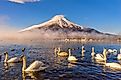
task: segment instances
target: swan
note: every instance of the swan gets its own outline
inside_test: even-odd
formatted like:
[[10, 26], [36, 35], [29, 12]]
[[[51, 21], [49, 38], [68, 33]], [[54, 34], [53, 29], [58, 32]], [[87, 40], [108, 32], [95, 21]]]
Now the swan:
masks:
[[112, 54], [117, 55], [117, 50], [115, 49], [108, 49], [108, 53], [114, 53]]
[[118, 54], [117, 59], [120, 60], [121, 60], [121, 54]]
[[82, 56], [83, 58], [85, 51], [85, 49], [83, 45], [81, 49]]
[[96, 54], [93, 46], [92, 48], [92, 52], [91, 55], [93, 59], [95, 55]]
[[121, 50], [120, 48], [120, 52], [117, 57], [118, 60], [121, 60]]
[[85, 48], [84, 47], [83, 45], [82, 47], [82, 53], [86, 52]]
[[[107, 61], [107, 57], [106, 56], [105, 65], [105, 66], [115, 69], [121, 69], [121, 64], [112, 62], [113, 63], [107, 63], [106, 59]], [[104, 52], [106, 55], [107, 53], [106, 48]]]
[[94, 47], [92, 47], [92, 53], [91, 54], [92, 58], [93, 58], [99, 61], [105, 61], [106, 59], [105, 49], [103, 50], [103, 54], [96, 54], [94, 51]]
[[68, 61], [73, 62], [73, 61], [77, 61], [78, 59], [74, 56], [71, 55], [71, 49], [68, 49], [69, 51]]
[[30, 64], [28, 68], [26, 68], [26, 57], [24, 56], [22, 57], [23, 61], [23, 65], [22, 70], [24, 72], [36, 72], [45, 70], [47, 67], [43, 66], [45, 65], [43, 62], [39, 61], [34, 61], [31, 65]]
[[8, 52], [6, 52], [4, 53], [5, 57], [4, 62], [7, 63], [17, 63], [22, 61], [22, 58], [23, 54], [20, 58], [18, 57], [14, 57], [9, 59], [8, 56]]
[[[56, 54], [59, 56], [64, 57], [68, 56], [68, 53], [60, 50], [60, 49], [59, 47], [57, 51], [57, 48], [55, 48], [55, 54]], [[57, 52], [58, 53], [56, 53], [56, 52]]]

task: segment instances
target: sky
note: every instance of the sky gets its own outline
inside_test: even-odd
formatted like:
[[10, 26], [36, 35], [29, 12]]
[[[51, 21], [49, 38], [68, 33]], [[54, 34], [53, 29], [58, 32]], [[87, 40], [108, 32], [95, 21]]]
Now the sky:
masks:
[[63, 15], [71, 21], [77, 24], [87, 27], [93, 28], [102, 32], [116, 33], [121, 33], [121, 0], [0, 0], [0, 28], [9, 29], [15, 29], [20, 30], [28, 27], [32, 25], [41, 23], [50, 19], [54, 16], [57, 15]]

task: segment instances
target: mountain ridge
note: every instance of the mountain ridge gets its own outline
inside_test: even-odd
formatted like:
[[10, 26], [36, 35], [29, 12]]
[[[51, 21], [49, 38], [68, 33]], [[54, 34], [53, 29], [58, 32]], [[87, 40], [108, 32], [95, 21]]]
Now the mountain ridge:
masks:
[[35, 33], [35, 35], [39, 34], [43, 34], [40, 36], [45, 36], [43, 37], [48, 36], [46, 37], [50, 36], [54, 36], [54, 37], [56, 36], [61, 38], [62, 37], [69, 38], [67, 37], [71, 38], [69, 37], [75, 38], [76, 36], [76, 38], [92, 36], [93, 38], [94, 36], [97, 37], [110, 36], [114, 36], [113, 34], [105, 33], [99, 31], [92, 28], [89, 28], [81, 26], [72, 22], [66, 18], [65, 19], [64, 15], [57, 15], [55, 16], [49, 20], [45, 22], [41, 23], [37, 25], [34, 25], [19, 31], [20, 33], [24, 33], [28, 32], [31, 33]]
[[[84, 29], [86, 28], [84, 27], [79, 25], [72, 22], [68, 20], [62, 15], [57, 15], [53, 17], [53, 18], [46, 22], [40, 23], [42, 24], [34, 25], [19, 31], [20, 32], [28, 31], [33, 29], [40, 28], [44, 28], [46, 26], [50, 26], [48, 25], [52, 26], [50, 25], [56, 25], [61, 27], [59, 28], [72, 28], [79, 29], [81, 31], [83, 29]], [[85, 29], [89, 29], [88, 30], [92, 28], [87, 28]], [[95, 30], [94, 28], [93, 30]]]

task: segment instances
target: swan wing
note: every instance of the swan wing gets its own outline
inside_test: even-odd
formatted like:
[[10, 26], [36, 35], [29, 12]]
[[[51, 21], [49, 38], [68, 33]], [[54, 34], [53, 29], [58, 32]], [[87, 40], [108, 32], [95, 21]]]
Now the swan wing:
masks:
[[115, 63], [106, 63], [106, 66], [109, 67], [117, 69], [121, 69], [121, 64]]
[[66, 52], [61, 52], [57, 54], [60, 56], [68, 56], [68, 53]]
[[40, 61], [35, 61], [24, 71], [38, 71], [45, 70], [46, 67], [42, 67], [44, 66], [44, 63]]
[[103, 55], [101, 54], [96, 54], [96, 55], [95, 59], [102, 60], [104, 60]]
[[17, 57], [13, 57], [15, 58], [12, 58], [7, 61], [8, 63], [12, 63], [19, 62], [19, 58]]
[[72, 56], [68, 57], [68, 60], [71, 61], [77, 61], [79, 59], [75, 58], [77, 57]]

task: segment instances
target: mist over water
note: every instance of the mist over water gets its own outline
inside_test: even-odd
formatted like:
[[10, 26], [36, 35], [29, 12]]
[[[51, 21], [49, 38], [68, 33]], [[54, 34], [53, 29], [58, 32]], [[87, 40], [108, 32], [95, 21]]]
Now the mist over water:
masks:
[[[30, 39], [34, 39], [32, 40], [39, 39], [50, 39], [63, 38], [61, 39], [66, 38], [74, 38], [87, 37], [91, 37], [89, 36], [94, 37], [94, 34], [96, 37], [96, 34], [94, 33], [89, 33], [91, 34], [82, 32], [76, 32], [68, 31], [68, 32], [60, 30], [56, 31], [48, 30], [44, 31], [46, 30], [37, 30], [33, 31], [19, 32], [19, 30], [17, 29], [3, 28], [0, 30], [0, 39], [2, 40], [6, 39], [7, 41], [7, 39], [12, 40], [22, 40], [27, 39], [25, 40]], [[103, 37], [103, 35], [98, 35], [98, 37]]]

